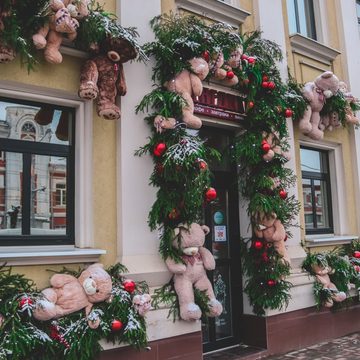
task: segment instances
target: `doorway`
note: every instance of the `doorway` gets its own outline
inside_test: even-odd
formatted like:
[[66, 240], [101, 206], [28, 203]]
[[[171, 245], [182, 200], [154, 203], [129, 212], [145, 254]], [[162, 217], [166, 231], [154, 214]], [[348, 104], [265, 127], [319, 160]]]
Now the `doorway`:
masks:
[[207, 352], [239, 344], [240, 340], [240, 318], [242, 311], [242, 282], [240, 258], [240, 240], [238, 190], [236, 168], [230, 162], [228, 158], [228, 149], [233, 137], [233, 132], [215, 128], [205, 127], [200, 130], [199, 134], [202, 139], [207, 139], [207, 145], [217, 149], [222, 155], [222, 161], [210, 163], [209, 167], [213, 174], [212, 185], [216, 190], [218, 199], [208, 206], [204, 214], [205, 224], [209, 226], [211, 230], [206, 239], [206, 246], [212, 253], [216, 262], [215, 270], [207, 273], [213, 285], [216, 296], [223, 306], [223, 312], [218, 318], [210, 318], [202, 323], [203, 343], [203, 351]]

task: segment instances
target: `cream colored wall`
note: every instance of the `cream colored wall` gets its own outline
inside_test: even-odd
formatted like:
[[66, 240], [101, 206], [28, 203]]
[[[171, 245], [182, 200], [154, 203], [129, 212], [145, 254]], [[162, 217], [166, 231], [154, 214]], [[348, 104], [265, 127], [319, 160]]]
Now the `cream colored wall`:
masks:
[[[116, 260], [116, 195], [116, 151], [116, 123], [98, 118], [94, 109], [94, 119], [86, 119], [89, 123], [93, 120], [93, 226], [95, 247], [107, 250], [107, 255], [101, 257], [101, 261], [108, 266]], [[52, 65], [43, 61], [36, 67], [36, 71], [28, 73], [25, 67], [21, 67], [18, 59], [8, 64], [0, 64], [0, 80], [7, 80], [18, 83], [20, 90], [22, 83], [31, 85], [63, 90], [74, 94], [78, 92], [80, 68], [84, 60], [65, 55], [61, 65]], [[23, 273], [28, 277], [34, 279], [39, 288], [46, 286], [51, 273], [45, 271], [49, 269], [60, 269], [62, 265], [48, 265], [44, 266], [32, 266], [14, 267], [14, 272]], [[107, 0], [105, 6], [108, 11], [115, 13], [115, 0]], [[76, 264], [69, 266], [65, 265], [70, 268], [77, 268], [82, 264]]]
[[[312, 80], [323, 71], [330, 70], [334, 72], [340, 79], [344, 79], [344, 64], [346, 62], [342, 55], [338, 55], [331, 66], [308, 57], [293, 53], [291, 47], [287, 23], [288, 19], [286, 5], [286, 0], [282, 0], [284, 18], [285, 22], [284, 30], [286, 34], [286, 38], [287, 56], [290, 72], [296, 79], [300, 83], [304, 83]], [[353, 163], [355, 154], [351, 147], [351, 134], [349, 129], [340, 129], [332, 132], [327, 131], [324, 137], [324, 141], [338, 143], [342, 144], [342, 159], [344, 168], [345, 178], [340, 180], [340, 186], [344, 186], [346, 190], [346, 203], [349, 216], [348, 221], [348, 234], [358, 234], [358, 228], [356, 218], [357, 210], [354, 197], [355, 191], [354, 184]], [[341, 49], [339, 37], [339, 31], [336, 16], [335, 0], [328, 0], [326, 6], [325, 21], [328, 33], [326, 37], [330, 41], [326, 45], [335, 49]], [[298, 177], [298, 196], [301, 203], [300, 220], [301, 218], [301, 238], [305, 239], [303, 204], [301, 182], [300, 149], [299, 141], [301, 137], [296, 124], [294, 124], [295, 149], [296, 163], [296, 170]]]

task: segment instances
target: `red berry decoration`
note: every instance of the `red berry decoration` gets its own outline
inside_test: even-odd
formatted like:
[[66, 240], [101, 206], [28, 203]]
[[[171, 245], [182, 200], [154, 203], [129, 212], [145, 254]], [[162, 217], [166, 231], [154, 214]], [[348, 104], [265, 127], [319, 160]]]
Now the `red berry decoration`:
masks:
[[114, 332], [116, 332], [122, 329], [123, 325], [123, 324], [120, 320], [116, 320], [116, 319], [112, 321], [111, 326], [111, 330]]
[[360, 258], [360, 251], [355, 251], [353, 255], [355, 258]]
[[202, 58], [207, 62], [209, 62], [210, 58], [210, 55], [209, 50], [208, 52], [207, 50], [202, 53]]
[[206, 200], [209, 202], [215, 200], [217, 196], [216, 190], [212, 187], [208, 189], [205, 194]]
[[265, 82], [267, 82], [269, 79], [267, 75], [263, 75], [262, 77], [262, 81]]
[[262, 241], [258, 240], [257, 240], [255, 241], [254, 241], [253, 245], [255, 249], [259, 250], [262, 249], [263, 245]]
[[159, 143], [154, 147], [153, 154], [158, 157], [162, 156], [162, 154], [166, 151], [166, 147], [167, 148], [165, 143]]
[[355, 271], [359, 273], [360, 271], [360, 266], [356, 265], [355, 264], [354, 269]]
[[286, 199], [287, 197], [287, 192], [285, 190], [281, 189], [279, 192], [279, 196], [283, 199]]
[[31, 298], [27, 297], [22, 297], [19, 302], [19, 307], [22, 308], [25, 306], [29, 306], [33, 305], [33, 302]]
[[254, 102], [253, 101], [249, 101], [248, 104], [248, 109], [252, 109], [254, 106]]
[[250, 64], [255, 64], [256, 60], [256, 58], [252, 57], [248, 57], [248, 59], [247, 59], [249, 63]]
[[272, 287], [276, 285], [276, 281], [271, 279], [267, 281], [267, 285], [270, 287]]
[[271, 148], [270, 144], [265, 141], [265, 142], [262, 143], [261, 147], [264, 153], [268, 153], [269, 152]]
[[198, 163], [200, 170], [206, 170], [208, 167], [207, 163], [204, 161], [202, 160], [198, 162]]
[[229, 79], [233, 79], [235, 75], [233, 71], [227, 71], [226, 78]]
[[241, 56], [241, 60], [248, 60], [249, 57], [245, 54], [242, 54]]
[[267, 81], [263, 81], [261, 85], [263, 89], [264, 87], [264, 89], [268, 88], [269, 83]]
[[173, 208], [168, 215], [168, 218], [171, 220], [177, 220], [175, 219], [179, 218], [180, 214], [178, 210], [175, 208]]
[[285, 111], [285, 117], [288, 118], [292, 117], [293, 113], [293, 111], [289, 108], [288, 107]]
[[271, 82], [268, 82], [267, 88], [271, 90], [274, 90], [276, 86], [276, 85], [273, 81], [269, 81]]
[[133, 293], [136, 287], [136, 286], [135, 282], [129, 279], [123, 282], [123, 286], [126, 291], [130, 293]]

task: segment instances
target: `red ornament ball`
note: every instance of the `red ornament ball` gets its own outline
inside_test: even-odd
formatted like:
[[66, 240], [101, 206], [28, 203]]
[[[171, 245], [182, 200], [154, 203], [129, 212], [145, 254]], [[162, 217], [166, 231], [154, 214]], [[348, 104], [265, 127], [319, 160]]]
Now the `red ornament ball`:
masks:
[[255, 249], [259, 250], [262, 249], [263, 245], [262, 241], [258, 240], [257, 240], [255, 241], [254, 241], [253, 245]]
[[162, 156], [162, 155], [166, 150], [167, 148], [165, 143], [157, 143], [159, 144], [155, 145], [153, 152], [154, 155], [158, 157]]
[[266, 81], [263, 81], [261, 85], [263, 89], [264, 87], [264, 89], [268, 88], [268, 84], [270, 84]]
[[275, 89], [276, 85], [273, 81], [269, 81], [271, 82], [268, 82], [268, 84], [267, 88], [271, 90]]
[[202, 53], [202, 58], [207, 62], [209, 62], [210, 58], [210, 55], [209, 50], [208, 52], [207, 50]]
[[279, 194], [280, 198], [285, 199], [287, 198], [287, 192], [285, 190], [281, 189], [279, 192]]
[[120, 320], [116, 320], [116, 319], [112, 321], [111, 326], [111, 330], [114, 332], [121, 330], [123, 326], [123, 324]]
[[360, 251], [355, 251], [353, 255], [355, 258], [360, 258]]
[[168, 218], [171, 220], [177, 220], [175, 219], [179, 218], [180, 214], [178, 210], [175, 208], [173, 208], [168, 215]]
[[252, 109], [254, 106], [254, 102], [253, 101], [249, 101], [248, 104], [248, 109]]
[[355, 271], [359, 273], [360, 271], [360, 266], [356, 265], [355, 264], [354, 269]]
[[288, 107], [285, 111], [285, 117], [288, 118], [292, 117], [293, 113], [293, 111], [289, 108]]
[[271, 148], [270, 144], [265, 141], [265, 142], [262, 143], [261, 147], [264, 153], [268, 153], [269, 152]]
[[272, 287], [276, 285], [276, 281], [271, 279], [270, 278], [267, 282], [267, 285], [270, 287]]
[[198, 163], [200, 170], [206, 170], [208, 167], [207, 163], [204, 161], [202, 160], [198, 162]]
[[212, 201], [216, 199], [217, 195], [216, 191], [215, 189], [211, 187], [212, 188], [210, 188], [206, 191], [205, 196], [207, 201]]
[[135, 290], [136, 286], [135, 282], [129, 279], [128, 279], [123, 282], [123, 286], [125, 290], [126, 291], [130, 293], [133, 293]]
[[241, 56], [241, 60], [248, 60], [249, 57], [245, 54], [242, 54]]
[[19, 301], [19, 307], [22, 308], [26, 305], [29, 306], [33, 305], [33, 302], [31, 298], [27, 297], [22, 297]]
[[233, 71], [227, 71], [226, 76], [227, 79], [233, 79], [235, 75]]
[[247, 57], [249, 58], [247, 59], [250, 65], [251, 64], [255, 64], [256, 60], [256, 58], [249, 56], [251, 57]]
[[262, 81], [265, 82], [267, 82], [269, 79], [267, 75], [263, 75], [262, 77]]

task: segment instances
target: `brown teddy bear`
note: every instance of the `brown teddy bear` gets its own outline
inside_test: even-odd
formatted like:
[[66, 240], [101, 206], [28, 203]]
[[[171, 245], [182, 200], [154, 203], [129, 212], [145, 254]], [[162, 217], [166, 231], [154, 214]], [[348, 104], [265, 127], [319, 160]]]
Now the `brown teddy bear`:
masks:
[[290, 259], [287, 252], [285, 245], [286, 232], [283, 225], [275, 213], [267, 214], [260, 212], [253, 218], [256, 225], [254, 229], [255, 236], [261, 239], [263, 239], [267, 242], [273, 244], [274, 248], [283, 259], [285, 261], [290, 264]]
[[217, 55], [211, 67], [211, 71], [213, 79], [219, 80], [222, 85], [227, 86], [235, 86], [240, 81], [233, 71], [233, 68], [241, 67], [241, 57], [240, 50], [236, 50], [231, 53], [229, 60], [226, 63], [222, 52]]
[[116, 120], [120, 118], [121, 114], [119, 107], [115, 103], [117, 95], [124, 96], [127, 91], [123, 67], [123, 63], [136, 58], [137, 53], [133, 46], [126, 40], [121, 38], [107, 38], [100, 46], [100, 54], [85, 62], [81, 70], [80, 79], [79, 96], [84, 99], [91, 100], [97, 98], [97, 112], [99, 116], [109, 120]]
[[[97, 263], [91, 265], [80, 274], [79, 278], [66, 274], [56, 274], [52, 276], [50, 280], [51, 288], [47, 288], [42, 291], [43, 298], [37, 301], [33, 314], [34, 318], [43, 321], [59, 318], [85, 308], [85, 312], [88, 317], [94, 304], [95, 303], [104, 301], [110, 297], [112, 288], [112, 281], [110, 276], [103, 268], [102, 264]], [[89, 320], [89, 327], [96, 328], [99, 324], [99, 319], [95, 323]]]
[[276, 154], [283, 157], [284, 158], [288, 161], [289, 161], [291, 157], [289, 152], [283, 151], [281, 145], [278, 132], [266, 133], [268, 132], [263, 132], [262, 135], [263, 140], [262, 141], [261, 145], [264, 153], [263, 155], [263, 159], [267, 162], [271, 161], [275, 156], [275, 154]]
[[194, 297], [193, 286], [201, 291], [205, 290], [209, 300], [208, 306], [210, 311], [207, 315], [212, 317], [219, 316], [222, 312], [222, 306], [220, 302], [216, 300], [212, 286], [206, 274], [206, 270], [213, 270], [215, 267], [215, 261], [213, 256], [209, 250], [204, 247], [205, 237], [210, 231], [207, 226], [193, 223], [188, 226], [182, 225], [175, 229], [175, 237], [173, 241], [173, 246], [182, 251], [182, 263], [178, 263], [170, 258], [166, 259], [166, 264], [170, 272], [174, 274], [174, 284], [176, 292], [178, 296], [180, 308], [180, 317], [187, 321], [200, 319], [202, 314], [199, 306], [195, 304]]
[[315, 140], [319, 140], [323, 138], [324, 132], [321, 128], [320, 112], [324, 106], [326, 98], [329, 98], [337, 92], [339, 88], [339, 80], [331, 71], [327, 71], [315, 78], [314, 82], [310, 82], [306, 83], [303, 89], [303, 95], [309, 103], [302, 118], [299, 122], [299, 129], [304, 134]]
[[329, 274], [331, 274], [335, 271], [328, 266], [323, 266], [317, 263], [312, 265], [312, 269], [315, 274], [317, 281], [321, 284], [322, 284], [324, 289], [328, 289], [329, 290], [331, 294], [331, 298], [327, 300], [324, 304], [325, 307], [332, 307], [334, 304], [334, 302], [341, 302], [345, 300], [346, 299], [346, 295], [343, 291], [339, 291], [334, 283], [332, 283], [330, 279]]
[[145, 293], [146, 294], [138, 294], [134, 296], [132, 301], [135, 309], [140, 316], [145, 316], [147, 312], [151, 309], [151, 297], [149, 294]]
[[78, 20], [88, 15], [88, 1], [86, 0], [75, 1], [71, 0], [50, 0], [49, 6], [53, 12], [49, 18], [49, 22], [43, 27], [39, 29], [37, 33], [33, 35], [33, 43], [37, 49], [44, 49], [44, 56], [47, 61], [54, 64], [58, 64], [62, 62], [62, 56], [59, 49], [65, 35], [71, 42], [76, 39], [79, 24]]
[[[175, 92], [182, 96], [186, 103], [182, 110], [182, 121], [188, 128], [195, 129], [200, 129], [202, 125], [202, 122], [200, 118], [194, 115], [194, 104], [192, 96], [201, 96], [203, 88], [202, 82], [207, 76], [209, 72], [209, 67], [207, 62], [202, 58], [196, 58], [189, 59], [190, 70], [184, 69], [172, 79], [168, 81], [164, 84], [164, 87], [171, 92]], [[154, 118], [154, 125], [158, 132], [168, 129], [173, 129], [176, 124], [176, 120], [173, 118], [167, 118], [159, 115]]]
[[1, 40], [1, 32], [4, 31], [4, 25], [3, 18], [11, 16], [11, 13], [5, 9], [4, 5], [0, 4], [0, 63], [7, 63], [15, 59], [16, 55], [16, 53], [14, 49], [6, 44]]

